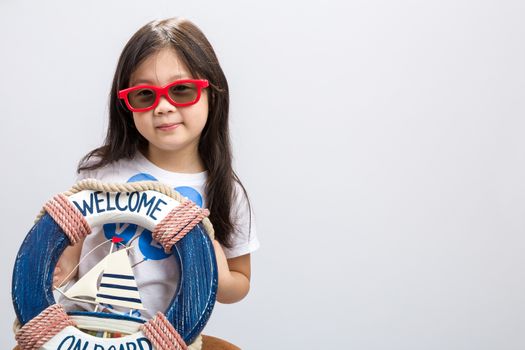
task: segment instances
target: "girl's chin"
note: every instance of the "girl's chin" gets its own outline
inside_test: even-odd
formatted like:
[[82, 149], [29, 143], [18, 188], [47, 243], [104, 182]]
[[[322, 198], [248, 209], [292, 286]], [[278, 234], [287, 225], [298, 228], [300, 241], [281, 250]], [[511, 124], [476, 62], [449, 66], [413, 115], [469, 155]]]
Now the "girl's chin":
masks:
[[149, 152], [157, 153], [158, 154], [162, 154], [174, 152], [186, 151], [193, 149], [198, 153], [198, 146], [197, 144], [193, 147], [191, 142], [186, 142], [182, 141], [180, 142], [169, 142], [153, 144], [150, 143]]

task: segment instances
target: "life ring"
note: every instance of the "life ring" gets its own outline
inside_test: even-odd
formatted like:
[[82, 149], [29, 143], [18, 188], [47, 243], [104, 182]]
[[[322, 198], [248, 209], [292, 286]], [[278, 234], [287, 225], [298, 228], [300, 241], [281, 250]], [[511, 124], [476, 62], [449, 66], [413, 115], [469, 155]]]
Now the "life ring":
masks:
[[[166, 319], [188, 345], [192, 343], [202, 330], [210, 317], [215, 302], [218, 279], [218, 275], [213, 245], [209, 235], [209, 226], [205, 227], [202, 221], [195, 226], [181, 239], [173, 245], [172, 253], [179, 262], [181, 273], [179, 285], [168, 308], [163, 314]], [[186, 202], [178, 193], [156, 182], [141, 182], [130, 184], [104, 184], [92, 179], [80, 181], [74, 188], [77, 192], [64, 197], [82, 214], [90, 228], [96, 225], [108, 223], [134, 223], [152, 231], [165, 219]], [[53, 271], [61, 254], [69, 244], [75, 244], [56, 220], [47, 211], [35, 224], [26, 236], [17, 255], [14, 267], [12, 286], [12, 295], [14, 307], [19, 322], [23, 326], [38, 316], [45, 310], [56, 304], [53, 294]], [[108, 325], [118, 323], [123, 324], [132, 331], [136, 330], [132, 334], [118, 338], [105, 339], [92, 336], [72, 326], [67, 326], [40, 348], [66, 350], [75, 349], [104, 350], [123, 349], [144, 350], [157, 349], [139, 327], [147, 321], [132, 316], [99, 312], [74, 311], [67, 314], [74, 320], [90, 320]], [[116, 187], [121, 191], [103, 190]], [[159, 192], [159, 185], [163, 190]]]

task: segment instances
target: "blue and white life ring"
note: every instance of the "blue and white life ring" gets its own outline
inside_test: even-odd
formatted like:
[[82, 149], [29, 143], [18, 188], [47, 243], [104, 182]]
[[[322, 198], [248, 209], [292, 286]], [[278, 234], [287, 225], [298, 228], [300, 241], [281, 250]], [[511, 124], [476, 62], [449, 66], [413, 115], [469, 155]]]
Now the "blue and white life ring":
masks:
[[[215, 302], [218, 280], [216, 263], [213, 245], [202, 223], [196, 226], [182, 239], [175, 244], [172, 253], [179, 263], [181, 272], [181, 280], [170, 305], [163, 314], [187, 344], [192, 343], [202, 330], [210, 317]], [[31, 229], [22, 244], [15, 261], [12, 284], [12, 295], [14, 307], [17, 317], [22, 326], [34, 318], [47, 308], [56, 303], [53, 294], [53, 271], [61, 254], [71, 242], [62, 229], [49, 214], [45, 213]], [[153, 231], [158, 223], [176, 207], [181, 203], [168, 195], [152, 190], [131, 192], [106, 192], [91, 190], [83, 190], [68, 197], [69, 201], [79, 208], [90, 227], [107, 223], [133, 223]], [[103, 322], [108, 325], [117, 323], [129, 328], [131, 334], [120, 338], [105, 339], [92, 336], [69, 325], [40, 349], [85, 349], [125, 349], [148, 350], [153, 348], [138, 328], [146, 321], [131, 316], [98, 312], [75, 311], [67, 313], [73, 318]], [[150, 206], [134, 206], [136, 200], [142, 200]]]

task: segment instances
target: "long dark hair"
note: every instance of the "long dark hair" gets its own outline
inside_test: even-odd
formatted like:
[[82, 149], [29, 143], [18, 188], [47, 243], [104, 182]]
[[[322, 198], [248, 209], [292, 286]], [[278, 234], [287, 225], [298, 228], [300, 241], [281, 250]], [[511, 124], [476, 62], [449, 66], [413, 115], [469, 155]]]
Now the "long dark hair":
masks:
[[164, 48], [173, 48], [188, 68], [193, 77], [209, 80], [208, 96], [209, 110], [207, 122], [202, 132], [198, 147], [199, 154], [208, 173], [205, 190], [207, 206], [210, 211], [210, 217], [216, 232], [216, 237], [225, 247], [231, 247], [231, 235], [235, 229], [231, 213], [235, 182], [239, 183], [243, 195], [248, 196], [239, 179], [233, 170], [228, 118], [229, 112], [229, 91], [227, 82], [212, 46], [198, 27], [188, 20], [180, 18], [171, 18], [167, 19], [151, 21], [136, 32], [124, 47], [118, 62], [111, 89], [109, 104], [109, 123], [104, 145], [91, 151], [80, 160], [77, 171], [97, 169], [123, 158], [132, 159], [137, 152], [147, 149], [148, 142], [138, 131], [134, 124], [132, 114], [118, 98], [117, 94], [119, 90], [129, 87], [130, 77], [133, 72], [146, 58]]

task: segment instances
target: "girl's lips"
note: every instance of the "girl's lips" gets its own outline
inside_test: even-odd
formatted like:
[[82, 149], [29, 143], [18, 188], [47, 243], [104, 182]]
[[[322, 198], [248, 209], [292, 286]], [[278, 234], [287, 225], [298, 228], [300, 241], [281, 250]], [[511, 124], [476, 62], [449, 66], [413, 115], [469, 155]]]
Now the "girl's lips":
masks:
[[182, 123], [170, 123], [168, 124], [164, 124], [157, 126], [157, 129], [159, 129], [163, 131], [169, 131], [174, 130]]

